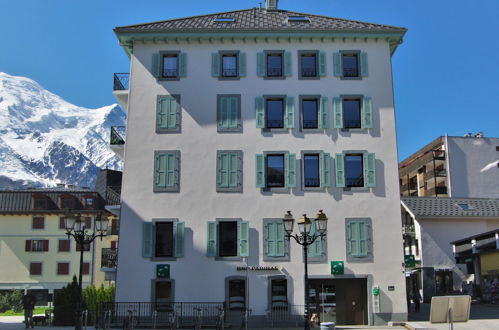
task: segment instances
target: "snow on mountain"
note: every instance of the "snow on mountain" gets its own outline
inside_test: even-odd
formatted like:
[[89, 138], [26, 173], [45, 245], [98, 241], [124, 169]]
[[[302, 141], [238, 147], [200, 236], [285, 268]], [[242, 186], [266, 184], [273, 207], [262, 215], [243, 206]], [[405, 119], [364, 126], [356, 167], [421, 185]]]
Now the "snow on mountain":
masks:
[[28, 78], [13, 76], [0, 72], [0, 189], [31, 187], [51, 187], [60, 182], [82, 186], [93, 187], [100, 167], [121, 170], [122, 162], [109, 147], [110, 126], [125, 126], [126, 114], [117, 104], [96, 109], [90, 109], [76, 106], [67, 102], [58, 96], [46, 90], [36, 82]]

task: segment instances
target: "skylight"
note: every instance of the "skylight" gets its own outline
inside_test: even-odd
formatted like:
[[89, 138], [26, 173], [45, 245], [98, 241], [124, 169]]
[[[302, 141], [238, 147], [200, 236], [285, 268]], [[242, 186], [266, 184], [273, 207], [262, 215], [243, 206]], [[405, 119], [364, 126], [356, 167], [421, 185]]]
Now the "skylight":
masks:
[[231, 17], [218, 17], [213, 20], [216, 23], [232, 23], [236, 21], [236, 19]]
[[457, 204], [462, 210], [467, 211], [471, 211], [476, 209], [472, 206], [466, 203], [459, 203]]
[[308, 17], [304, 16], [289, 16], [288, 18], [288, 22], [304, 22], [309, 23], [310, 21], [310, 19]]

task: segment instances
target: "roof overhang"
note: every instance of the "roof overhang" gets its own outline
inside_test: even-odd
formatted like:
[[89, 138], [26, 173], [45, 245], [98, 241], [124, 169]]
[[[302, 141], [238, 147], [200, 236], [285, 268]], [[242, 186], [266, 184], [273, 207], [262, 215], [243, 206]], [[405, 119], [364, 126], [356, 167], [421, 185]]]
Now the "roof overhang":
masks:
[[358, 30], [354, 31], [310, 30], [302, 30], [298, 32], [294, 30], [263, 31], [259, 30], [224, 30], [223, 32], [210, 30], [169, 30], [165, 32], [160, 30], [136, 31], [127, 31], [127, 29], [113, 29], [121, 45], [129, 58], [133, 52], [134, 42], [141, 42], [145, 44], [149, 42], [156, 43], [160, 42], [177, 44], [184, 43], [210, 43], [219, 42], [221, 43], [230, 42], [234, 43], [239, 42], [245, 43], [250, 41], [257, 42], [296, 42], [309, 41], [332, 42], [340, 41], [361, 42], [366, 42], [370, 40], [389, 43], [391, 55], [393, 55], [399, 44], [403, 43], [403, 37], [406, 31], [404, 30], [393, 32], [382, 32], [364, 31]]

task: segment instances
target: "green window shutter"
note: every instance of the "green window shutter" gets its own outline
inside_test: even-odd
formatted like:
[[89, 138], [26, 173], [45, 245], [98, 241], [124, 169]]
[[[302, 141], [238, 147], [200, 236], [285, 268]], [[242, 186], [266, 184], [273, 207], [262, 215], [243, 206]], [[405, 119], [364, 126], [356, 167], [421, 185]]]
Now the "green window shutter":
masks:
[[357, 221], [350, 221], [348, 224], [348, 252], [350, 256], [355, 257], [359, 257], [359, 242], [359, 229], [360, 223]]
[[154, 180], [157, 187], [166, 187], [167, 177], [166, 178], [167, 159], [167, 155], [165, 154], [156, 154], [155, 157], [155, 176]]
[[174, 256], [178, 258], [183, 257], [184, 255], [184, 241], [185, 223], [183, 222], [174, 222], [173, 225], [173, 229], [175, 237], [174, 238]]
[[286, 99], [285, 119], [285, 128], [294, 128], [294, 99], [295, 98], [287, 96]]
[[[317, 258], [322, 256], [322, 252], [323, 246], [321, 238], [317, 238], [315, 242], [312, 244], [308, 246], [308, 257], [315, 258], [313, 257]], [[310, 235], [316, 235], [318, 234], [315, 221], [312, 221], [311, 226]]]
[[319, 76], [322, 77], [326, 76], [327, 74], [327, 66], [326, 53], [322, 51], [320, 52], [319, 53]]
[[152, 257], [153, 251], [152, 252], [153, 246], [152, 244], [153, 240], [153, 224], [150, 222], [144, 222], [143, 225], [143, 232], [142, 251], [142, 255], [144, 258], [148, 258]]
[[286, 239], [285, 235], [284, 224], [280, 221], [273, 224], [275, 224], [275, 246], [276, 244], [275, 256], [282, 257], [284, 257], [286, 252]]
[[322, 153], [320, 154], [321, 166], [321, 174], [320, 179], [321, 183], [321, 187], [330, 187], [331, 185], [331, 165], [330, 154], [328, 153]]
[[264, 54], [263, 52], [259, 52], [258, 54], [257, 52], [257, 76], [260, 77], [264, 77], [265, 75], [265, 67], [264, 58]]
[[359, 221], [358, 225], [359, 225], [359, 237], [358, 243], [359, 241], [358, 247], [358, 251], [359, 251], [358, 255], [362, 257], [367, 257], [369, 252], [368, 224], [364, 221]]
[[360, 56], [361, 76], [363, 77], [367, 77], [368, 75], [368, 64], [367, 53], [365, 52], [361, 52]]
[[285, 157], [285, 175], [286, 187], [292, 187], [290, 188], [296, 187], [296, 155], [294, 154], [286, 154]]
[[345, 187], [345, 179], [344, 160], [344, 156], [342, 153], [338, 153], [336, 154], [335, 155], [335, 177], [336, 187]]
[[218, 112], [219, 110], [218, 122], [218, 126], [222, 128], [228, 128], [229, 126], [229, 114], [228, 116], [229, 110], [229, 98], [227, 97], [220, 97], [219, 107]]
[[212, 73], [212, 77], [219, 77], [220, 73], [220, 57], [218, 53], [212, 53], [212, 67], [211, 69]]
[[229, 153], [228, 156], [228, 167], [229, 177], [228, 184], [229, 182], [229, 187], [238, 187], [239, 183], [239, 164], [238, 166], [239, 157], [238, 153]]
[[334, 128], [340, 129], [343, 128], [343, 112], [342, 99], [337, 97], [336, 97], [334, 98], [333, 99], [333, 104]]
[[213, 257], [217, 256], [217, 234], [218, 226], [217, 222], [211, 221], [207, 223], [207, 256], [209, 257]]
[[363, 157], [364, 167], [364, 185], [367, 187], [376, 187], [376, 163], [375, 154], [373, 153], [364, 153]]
[[272, 222], [269, 222], [265, 224], [264, 229], [264, 236], [265, 240], [264, 247], [264, 255], [267, 257], [273, 257], [275, 256], [276, 246], [276, 223]]
[[177, 164], [175, 154], [171, 153], [166, 154], [166, 156], [167, 160], [166, 161], [166, 187], [172, 187], [175, 185], [176, 179]]
[[223, 152], [218, 152], [217, 155], [217, 182], [219, 187], [226, 188], [228, 187], [229, 174], [228, 171], [228, 154]]
[[182, 77], [186, 77], [187, 73], [187, 54], [183, 52], [179, 54], [179, 76]]
[[238, 98], [236, 97], [230, 97], [228, 101], [228, 105], [229, 111], [228, 110], [229, 116], [229, 123], [228, 123], [230, 128], [236, 128], [240, 127], [241, 123]]
[[158, 99], [157, 116], [157, 129], [167, 128], [168, 126], [168, 113], [170, 104], [167, 98], [163, 97], [162, 97]]
[[263, 154], [257, 154], [255, 160], [256, 158], [255, 169], [256, 187], [259, 188], [264, 188], [265, 186], [265, 159]]
[[291, 52], [285, 51], [284, 54], [284, 74], [286, 77], [290, 77], [292, 74], [292, 57]]
[[363, 100], [361, 115], [362, 115], [362, 127], [365, 128], [371, 128], [373, 127], [372, 116], [372, 101], [371, 97], [364, 97]]
[[160, 54], [158, 53], [153, 53], [152, 56], [152, 75], [157, 78], [161, 77], [160, 76]]
[[256, 97], [255, 100], [256, 123], [256, 128], [264, 128], [265, 126], [265, 117], [264, 98], [262, 97]]
[[343, 73], [342, 64], [342, 57], [341, 53], [337, 52], [338, 53], [333, 53], [333, 66], [334, 76], [337, 77], [342, 77]]
[[245, 221], [242, 221], [238, 223], [239, 235], [238, 234], [239, 240], [240, 254], [238, 254], [242, 257], [248, 257], [249, 255], [249, 222]]
[[241, 77], [245, 77], [246, 75], [246, 54], [242, 52], [240, 53], [239, 54], [239, 76]]
[[176, 98], [174, 97], [169, 97], [168, 100], [170, 105], [167, 109], [167, 113], [168, 119], [167, 128], [176, 128], [178, 123], [178, 113], [179, 105]]
[[320, 122], [319, 128], [323, 129], [327, 129], [329, 126], [329, 115], [328, 102], [328, 98], [326, 97], [322, 97], [320, 98], [319, 115], [319, 124]]

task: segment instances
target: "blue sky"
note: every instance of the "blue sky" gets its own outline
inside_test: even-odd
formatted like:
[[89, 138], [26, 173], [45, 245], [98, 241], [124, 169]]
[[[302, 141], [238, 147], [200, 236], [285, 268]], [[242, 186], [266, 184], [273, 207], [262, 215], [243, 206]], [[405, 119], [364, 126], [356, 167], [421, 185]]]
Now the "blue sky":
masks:
[[[393, 72], [397, 121], [399, 160], [404, 158], [435, 138], [446, 133], [459, 136], [469, 132], [483, 131], [486, 136], [499, 137], [499, 40], [499, 0], [466, 1], [462, 0], [423, 0], [415, 1], [393, 0], [280, 0], [280, 8], [290, 10], [406, 27], [409, 31], [393, 58]], [[117, 26], [238, 9], [257, 7], [259, 0], [184, 0], [179, 2], [171, 0], [93, 0], [79, 1], [57, 0], [0, 0], [0, 71], [32, 78], [71, 103], [87, 107], [98, 107], [117, 102], [112, 95], [112, 78], [114, 72], [128, 72], [129, 60], [117, 42], [112, 29]]]

